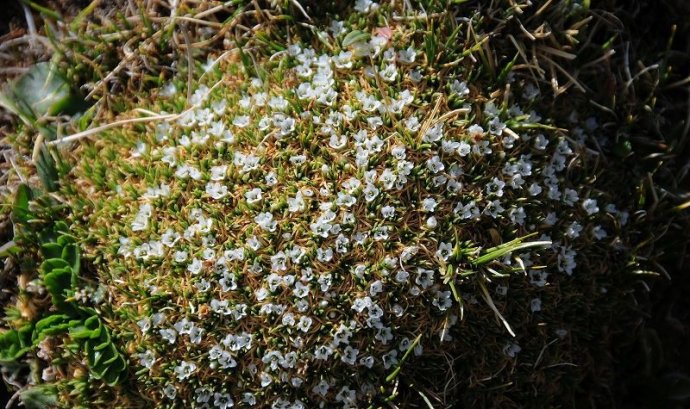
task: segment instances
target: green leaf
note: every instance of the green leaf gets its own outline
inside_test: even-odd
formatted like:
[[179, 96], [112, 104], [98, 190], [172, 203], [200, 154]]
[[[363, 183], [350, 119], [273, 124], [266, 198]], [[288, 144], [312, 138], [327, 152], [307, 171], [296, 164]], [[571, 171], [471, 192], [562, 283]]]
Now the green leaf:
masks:
[[28, 325], [17, 330], [10, 330], [0, 333], [0, 363], [5, 365], [14, 363], [26, 353], [31, 347], [31, 325]]
[[61, 258], [51, 258], [44, 260], [40, 267], [40, 270], [44, 275], [49, 273], [55, 269], [62, 269], [60, 268], [70, 267], [69, 263]]
[[54, 269], [43, 277], [46, 288], [52, 297], [53, 304], [59, 309], [69, 308], [67, 305], [67, 296], [66, 292], [72, 288], [72, 279], [73, 273], [69, 267], [64, 268], [58, 268]]
[[102, 326], [99, 319], [97, 315], [93, 315], [84, 321], [83, 325], [77, 326], [70, 329], [70, 337], [74, 339], [94, 339], [99, 338], [102, 332]]
[[27, 223], [27, 222], [35, 217], [29, 208], [29, 203], [34, 197], [32, 190], [27, 184], [20, 184], [18, 187], [13, 205], [13, 210], [12, 215], [15, 222]]
[[70, 327], [70, 320], [68, 315], [62, 314], [51, 314], [40, 320], [36, 323], [32, 337], [32, 340], [34, 345], [42, 341], [44, 338], [66, 332]]
[[58, 401], [58, 392], [56, 386], [52, 384], [42, 384], [40, 385], [34, 386], [24, 390], [20, 394], [21, 401], [26, 409], [44, 409], [53, 407], [57, 407]]
[[37, 119], [45, 115], [56, 115], [62, 113], [74, 113], [83, 106], [83, 100], [74, 93], [63, 75], [58, 72], [56, 65], [50, 62], [42, 62], [31, 66], [26, 73], [13, 82], [8, 84], [0, 94], [0, 104], [18, 116], [28, 125], [34, 126]]
[[353, 30], [347, 34], [344, 38], [342, 43], [342, 47], [348, 47], [353, 44], [364, 41], [368, 41], [370, 37], [369, 33], [358, 30]]
[[60, 258], [62, 257], [63, 247], [57, 243], [51, 242], [47, 243], [43, 243], [41, 246], [41, 250], [43, 257], [47, 259]]
[[48, 192], [55, 192], [58, 188], [59, 177], [55, 160], [46, 145], [41, 145], [38, 155], [36, 166], [39, 177], [43, 185]]
[[[72, 236], [68, 234], [61, 234], [61, 235], [57, 237], [57, 243], [61, 246], [66, 246], [69, 244], [76, 244], [77, 240]], [[62, 231], [58, 230], [58, 234]], [[67, 228], [65, 225], [65, 230], [67, 230]]]
[[[79, 273], [80, 269], [80, 251], [78, 246], [72, 243], [65, 246], [62, 250], [61, 258], [67, 262], [70, 266], [76, 278]], [[73, 287], [77, 283], [73, 282]]]
[[524, 240], [534, 235], [535, 234], [530, 234], [493, 248], [488, 249], [486, 253], [471, 261], [472, 264], [477, 265], [482, 265], [499, 258], [509, 253], [531, 247], [547, 247], [551, 245], [552, 241], [536, 241], [523, 243]]

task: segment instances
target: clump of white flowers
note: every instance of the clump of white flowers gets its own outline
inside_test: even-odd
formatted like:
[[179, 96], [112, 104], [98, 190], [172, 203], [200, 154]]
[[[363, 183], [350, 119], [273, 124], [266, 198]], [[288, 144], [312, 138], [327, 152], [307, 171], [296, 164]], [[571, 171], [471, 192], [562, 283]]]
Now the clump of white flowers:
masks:
[[[109, 217], [110, 275], [119, 275], [109, 289], [131, 318], [137, 352], [129, 357], [154, 395], [190, 407], [223, 408], [256, 406], [277, 408], [366, 407], [397, 366], [453, 341], [451, 326], [461, 324], [462, 298], [457, 293], [472, 291], [473, 274], [455, 274], [448, 271], [471, 271], [467, 249], [497, 246], [492, 230], [506, 241], [531, 234], [552, 244], [550, 248], [525, 250], [494, 261], [491, 269], [516, 272], [538, 293], [555, 276], [577, 275], [580, 249], [594, 242], [604, 243], [627, 218], [627, 213], [585, 185], [569, 181], [568, 172], [588, 159], [580, 143], [542, 122], [531, 106], [539, 91], [536, 84], [514, 80], [514, 87], [524, 89], [507, 100], [486, 97], [492, 90], [476, 90], [461, 63], [447, 72], [432, 96], [421, 87], [433, 71], [423, 57], [423, 43], [404, 19], [387, 31], [335, 22], [312, 43], [295, 40], [285, 51], [260, 61], [269, 70], [282, 70], [280, 76], [258, 77], [237, 63], [222, 62], [205, 73], [186, 108], [172, 121], [146, 125], [147, 132], [122, 133], [112, 147], [122, 144], [121, 136], [135, 134], [122, 162], [112, 163], [121, 193], [95, 189], [94, 199], [100, 210], [91, 218]], [[357, 0], [355, 10], [360, 13], [384, 12], [375, 1]], [[548, 303], [535, 296], [523, 308], [534, 315], [549, 308]], [[522, 348], [507, 337], [504, 356], [515, 360]], [[343, 48], [343, 39], [355, 28], [369, 34]], [[107, 204], [114, 198], [131, 202], [126, 211]], [[493, 294], [510, 297], [508, 286], [496, 285]], [[166, 88], [166, 99], [187, 98], [172, 88]], [[461, 105], [460, 110], [450, 106], [450, 99]]]

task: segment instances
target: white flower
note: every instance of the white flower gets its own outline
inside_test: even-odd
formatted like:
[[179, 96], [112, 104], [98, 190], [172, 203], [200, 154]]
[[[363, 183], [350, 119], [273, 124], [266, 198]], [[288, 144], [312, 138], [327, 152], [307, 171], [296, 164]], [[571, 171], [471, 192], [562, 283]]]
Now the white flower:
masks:
[[148, 369], [152, 368], [152, 367], [156, 360], [154, 352], [149, 349], [142, 353], [136, 355], [140, 359], [139, 364]]
[[148, 226], [149, 219], [152, 213], [152, 206], [146, 202], [145, 204], [141, 205], [137, 214], [134, 220], [131, 225], [132, 231], [141, 231], [145, 230]]
[[542, 191], [542, 188], [535, 182], [533, 182], [528, 189], [528, 191], [531, 196], [535, 196], [539, 195]]
[[461, 82], [457, 80], [456, 80], [451, 84], [450, 89], [450, 91], [455, 94], [461, 98], [467, 96], [470, 92], [470, 91], [465, 81]]
[[467, 130], [470, 137], [474, 139], [483, 136], [485, 132], [483, 128], [480, 125], [476, 124], [472, 124]]
[[214, 166], [210, 169], [211, 173], [210, 180], [215, 181], [219, 181], [224, 179], [227, 170], [227, 166], [223, 165], [221, 166]]
[[425, 212], [433, 212], [439, 203], [433, 198], [428, 197], [422, 200], [422, 210]]
[[354, 9], [359, 12], [364, 13], [368, 13], [368, 12], [376, 10], [378, 8], [378, 4], [374, 2], [371, 0], [357, 0], [355, 3]]
[[559, 271], [564, 272], [571, 276], [577, 264], [575, 260], [576, 252], [569, 246], [563, 246], [560, 251], [557, 258], [557, 264]]
[[438, 223], [436, 218], [435, 216], [431, 216], [426, 220], [426, 224], [427, 228], [432, 229], [436, 228]]
[[301, 192], [297, 192], [296, 196], [293, 198], [288, 198], [287, 200], [288, 206], [288, 210], [292, 213], [301, 211], [305, 211], [306, 205]]
[[244, 116], [239, 116], [235, 117], [233, 121], [233, 125], [238, 126], [236, 127], [242, 128], [246, 127], [249, 124], [250, 120], [249, 116], [243, 115]]
[[168, 397], [170, 399], [174, 399], [176, 397], [177, 391], [174, 385], [170, 384], [168, 384], [164, 387], [163, 392], [167, 398]]
[[183, 380], [189, 378], [196, 370], [196, 364], [193, 362], [182, 361], [179, 365], [175, 367], [175, 372], [178, 380]]
[[457, 148], [457, 153], [462, 157], [464, 157], [471, 153], [471, 147], [467, 142], [463, 141], [460, 141]]
[[433, 173], [435, 174], [445, 169], [445, 167], [443, 163], [438, 155], [436, 155], [427, 160], [426, 165], [429, 170]]
[[578, 201], [579, 197], [576, 191], [572, 189], [568, 188], [566, 188], [563, 195], [563, 200], [568, 206], [572, 206]]
[[541, 299], [537, 298], [535, 298], [531, 300], [530, 304], [530, 308], [532, 312], [537, 312], [541, 311], [542, 303]]
[[597, 205], [597, 201], [594, 199], [585, 199], [582, 203], [582, 207], [586, 212], [588, 215], [592, 215], [599, 212], [599, 208]]
[[364, 196], [365, 194], [365, 199], [368, 203], [372, 201], [377, 197], [379, 193], [379, 189], [377, 188], [372, 184], [371, 183], [367, 183], [367, 184], [363, 190]]
[[410, 64], [414, 62], [415, 62], [416, 57], [417, 53], [415, 49], [411, 46], [404, 50], [400, 50], [398, 53], [398, 59], [401, 63]]
[[601, 240], [607, 237], [608, 235], [606, 231], [600, 226], [595, 226], [592, 230], [594, 236], [596, 240]]
[[441, 242], [438, 247], [437, 251], [436, 252], [436, 256], [440, 259], [447, 261], [450, 256], [452, 255], [453, 249], [453, 245], [450, 243], [445, 242]]
[[394, 217], [395, 213], [395, 208], [392, 206], [384, 206], [383, 208], [382, 206], [381, 212], [382, 216], [386, 219], [390, 219]]
[[263, 212], [265, 213], [261, 213], [254, 218], [255, 223], [261, 228], [270, 232], [274, 232], [277, 226], [277, 222], [273, 218], [273, 214], [267, 212]]
[[218, 200], [224, 198], [228, 193], [228, 187], [218, 182], [209, 182], [206, 186], [206, 193], [214, 199]]
[[397, 69], [394, 64], [388, 64], [384, 69], [379, 71], [379, 74], [384, 81], [389, 82], [394, 82], [398, 75], [398, 73]]
[[429, 128], [425, 133], [422, 139], [423, 142], [435, 142], [443, 138], [443, 123], [439, 123]]
[[213, 404], [215, 408], [222, 409], [226, 409], [234, 407], [234, 402], [232, 398], [229, 394], [225, 393], [214, 393], [214, 399]]
[[247, 203], [252, 204], [261, 201], [262, 197], [262, 193], [261, 189], [257, 188], [254, 188], [244, 194]]
[[515, 358], [520, 351], [521, 353], [521, 348], [518, 344], [514, 343], [508, 343], [503, 349], [504, 354], [509, 357], [511, 358]]
[[341, 360], [346, 363], [350, 365], [355, 365], [356, 360], [359, 353], [359, 349], [353, 348], [352, 347], [348, 345], [343, 351], [341, 355]]
[[565, 235], [571, 238], [578, 238], [583, 228], [578, 222], [572, 222], [568, 228], [566, 230]]
[[534, 145], [535, 149], [539, 150], [543, 150], [548, 146], [549, 142], [544, 136], [543, 134], [540, 134], [535, 137], [534, 141]]
[[194, 258], [190, 264], [188, 265], [187, 270], [191, 273], [196, 275], [197, 274], [201, 272], [202, 268], [202, 263], [199, 259], [195, 258]]

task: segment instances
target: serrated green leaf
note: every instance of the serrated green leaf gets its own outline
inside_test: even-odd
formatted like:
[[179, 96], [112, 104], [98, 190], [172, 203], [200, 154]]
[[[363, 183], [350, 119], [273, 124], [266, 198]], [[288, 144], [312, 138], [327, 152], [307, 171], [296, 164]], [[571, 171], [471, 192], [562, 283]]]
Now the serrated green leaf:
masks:
[[70, 326], [69, 322], [65, 320], [56, 320], [52, 323], [39, 330], [38, 327], [34, 332], [34, 337], [33, 341], [35, 345], [40, 342], [48, 336], [52, 336], [60, 334], [65, 333], [69, 330]]

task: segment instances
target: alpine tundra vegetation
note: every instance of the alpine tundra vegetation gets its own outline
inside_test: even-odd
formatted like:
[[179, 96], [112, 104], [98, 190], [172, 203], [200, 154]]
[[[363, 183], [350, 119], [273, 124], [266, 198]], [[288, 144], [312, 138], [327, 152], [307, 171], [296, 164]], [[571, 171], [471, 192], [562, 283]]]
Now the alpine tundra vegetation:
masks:
[[[635, 314], [634, 287], [667, 273], [643, 235], [659, 226], [687, 223], [687, 195], [667, 187], [660, 199], [653, 184], [637, 192], [637, 164], [623, 165], [635, 146], [611, 117], [639, 108], [597, 98], [604, 64], [614, 64], [610, 15], [590, 9], [590, 2], [355, 1], [340, 5], [303, 2], [202, 2], [180, 0], [150, 4], [97, 27], [78, 14], [71, 26], [93, 49], [69, 45], [52, 60], [50, 73], [74, 59], [82, 61], [58, 77], [80, 81], [91, 102], [73, 115], [29, 119], [7, 96], [5, 104], [24, 120], [9, 137], [17, 151], [15, 185], [7, 195], [15, 241], [2, 250], [16, 270], [0, 334], [0, 362], [5, 381], [18, 387], [26, 407], [307, 408], [459, 407], [472, 404], [484, 407], [584, 407], [602, 399], [598, 390], [584, 391], [594, 374], [596, 350], [615, 321]], [[149, 31], [118, 63], [95, 53], [105, 40], [110, 50], [132, 33], [117, 24]], [[640, 213], [653, 195], [666, 221], [653, 223]], [[646, 72], [643, 68], [625, 87], [638, 87]], [[154, 53], [151, 62], [133, 54]]]

